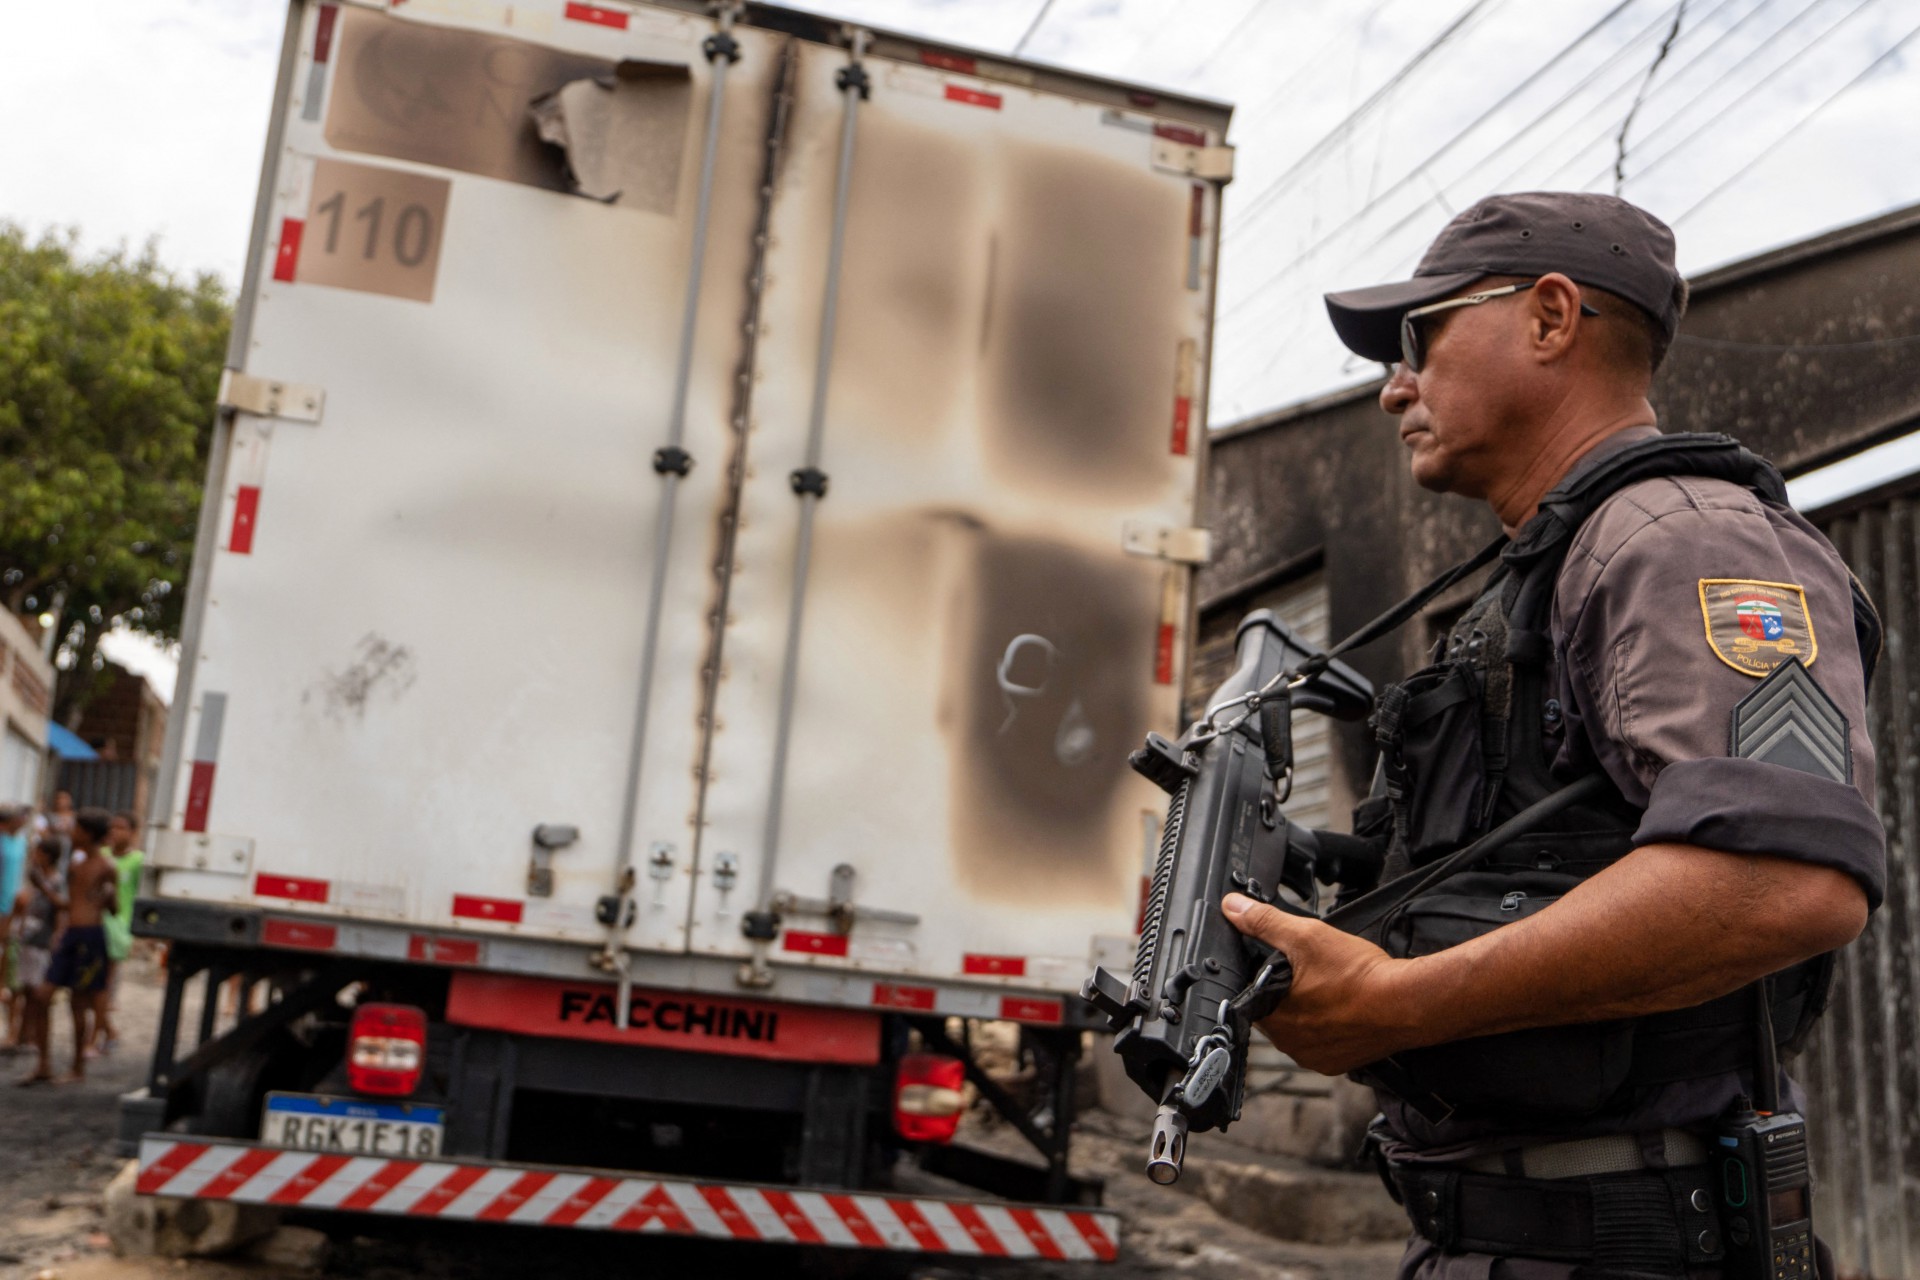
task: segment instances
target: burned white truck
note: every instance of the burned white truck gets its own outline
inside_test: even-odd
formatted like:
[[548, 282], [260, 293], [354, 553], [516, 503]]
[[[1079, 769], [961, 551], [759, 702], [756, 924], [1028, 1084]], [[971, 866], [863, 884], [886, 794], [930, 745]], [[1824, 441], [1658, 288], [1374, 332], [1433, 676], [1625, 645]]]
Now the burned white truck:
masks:
[[[142, 1192], [332, 1210], [888, 1250], [1111, 1260], [1119, 1229], [1066, 1161], [1085, 1008], [1074, 994], [1093, 961], [1126, 964], [1162, 806], [1124, 761], [1146, 730], [1175, 728], [1191, 636], [1208, 364], [1227, 108], [762, 5], [493, 0], [292, 3], [189, 590], [180, 674], [136, 929], [169, 943], [167, 1000], [148, 1087], [122, 1103]], [[1018, 1023], [1032, 1086], [1011, 1092], [979, 1067], [968, 1027]], [[963, 1107], [981, 1097], [1033, 1144], [1023, 1160], [953, 1142]]]

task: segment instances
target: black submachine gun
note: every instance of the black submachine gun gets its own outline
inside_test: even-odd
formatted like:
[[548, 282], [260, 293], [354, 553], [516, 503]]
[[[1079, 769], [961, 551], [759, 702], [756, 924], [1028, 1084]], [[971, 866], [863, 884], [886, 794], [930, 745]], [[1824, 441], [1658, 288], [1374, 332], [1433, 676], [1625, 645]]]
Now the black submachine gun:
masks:
[[1171, 795], [1130, 981], [1099, 967], [1081, 993], [1110, 1020], [1128, 1076], [1160, 1105], [1150, 1142], [1149, 1178], [1166, 1185], [1179, 1178], [1188, 1130], [1224, 1129], [1241, 1114], [1251, 1024], [1270, 1014], [1291, 987], [1291, 970], [1285, 956], [1241, 935], [1220, 911], [1223, 896], [1236, 891], [1304, 916], [1320, 914], [1318, 883], [1365, 890], [1379, 877], [1378, 857], [1359, 841], [1325, 839], [1288, 822], [1281, 810], [1292, 788], [1291, 711], [1295, 706], [1356, 720], [1371, 708], [1372, 688], [1364, 678], [1297, 639], [1267, 610], [1246, 616], [1236, 631], [1237, 668], [1210, 699], [1206, 712], [1177, 743], [1153, 733], [1129, 763]]

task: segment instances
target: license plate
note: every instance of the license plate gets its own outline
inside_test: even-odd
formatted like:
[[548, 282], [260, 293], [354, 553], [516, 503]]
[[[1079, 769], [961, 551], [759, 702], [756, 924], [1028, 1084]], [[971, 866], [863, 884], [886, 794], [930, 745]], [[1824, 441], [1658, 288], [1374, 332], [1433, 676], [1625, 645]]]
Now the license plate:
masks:
[[269, 1093], [265, 1102], [261, 1132], [263, 1144], [304, 1151], [416, 1159], [437, 1156], [440, 1150], [445, 1114], [443, 1107], [414, 1103], [382, 1103], [359, 1099], [290, 1093]]

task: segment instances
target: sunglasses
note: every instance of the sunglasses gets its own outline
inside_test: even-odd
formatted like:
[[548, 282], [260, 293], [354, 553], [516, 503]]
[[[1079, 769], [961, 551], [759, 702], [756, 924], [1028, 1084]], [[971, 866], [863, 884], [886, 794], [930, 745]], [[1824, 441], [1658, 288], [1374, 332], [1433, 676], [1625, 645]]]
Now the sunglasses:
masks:
[[[1414, 309], [1403, 314], [1400, 335], [1402, 363], [1411, 373], [1421, 372], [1427, 354], [1425, 334], [1420, 321], [1435, 314], [1458, 308], [1474, 306], [1531, 289], [1539, 281], [1530, 281], [1467, 295]], [[1596, 318], [1601, 313], [1583, 300], [1580, 306], [1581, 315]]]

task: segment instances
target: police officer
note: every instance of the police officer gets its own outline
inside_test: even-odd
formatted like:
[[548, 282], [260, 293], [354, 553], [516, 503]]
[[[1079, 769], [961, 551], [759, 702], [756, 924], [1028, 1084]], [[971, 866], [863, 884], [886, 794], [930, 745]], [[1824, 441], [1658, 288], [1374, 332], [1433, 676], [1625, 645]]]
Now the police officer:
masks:
[[1587, 194], [1539, 193], [1490, 197], [1449, 222], [1408, 281], [1327, 296], [1334, 327], [1353, 352], [1394, 366], [1382, 393], [1421, 487], [1488, 503], [1509, 536], [1486, 587], [1425, 670], [1382, 693], [1374, 720], [1382, 771], [1355, 829], [1386, 843], [1388, 874], [1433, 862], [1574, 780], [1600, 775], [1593, 795], [1479, 865], [1412, 899], [1365, 938], [1229, 895], [1227, 917], [1291, 957], [1293, 991], [1261, 1029], [1302, 1065], [1371, 1082], [1379, 1095], [1378, 1151], [1415, 1227], [1402, 1277], [1716, 1275], [1724, 1252], [1708, 1188], [1708, 1134], [1739, 1097], [1755, 1093], [1762, 1000], [1780, 1048], [1790, 1052], [1818, 1014], [1833, 953], [1861, 931], [1885, 889], [1884, 831], [1873, 810], [1874, 762], [1864, 707], [1878, 624], [1834, 548], [1787, 504], [1778, 472], [1724, 437], [1661, 435], [1647, 392], [1686, 304], [1669, 228], [1627, 201]]

